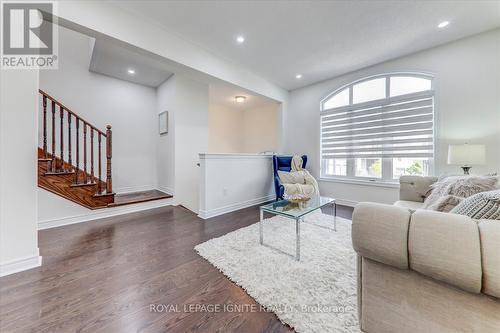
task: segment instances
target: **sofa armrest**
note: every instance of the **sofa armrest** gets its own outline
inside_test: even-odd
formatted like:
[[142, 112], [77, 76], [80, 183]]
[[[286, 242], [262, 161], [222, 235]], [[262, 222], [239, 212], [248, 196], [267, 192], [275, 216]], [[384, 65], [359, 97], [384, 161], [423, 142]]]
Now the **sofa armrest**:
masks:
[[402, 269], [408, 269], [408, 232], [411, 213], [408, 209], [390, 205], [371, 203], [359, 203], [354, 210], [352, 221], [352, 240], [355, 251], [361, 256], [389, 265]]
[[490, 220], [480, 220], [478, 224], [479, 228], [481, 247], [483, 279], [482, 292], [495, 297], [500, 298], [500, 221]]
[[462, 215], [423, 210], [418, 210], [411, 215], [408, 244], [409, 260], [410, 268], [424, 275], [449, 284], [469, 292], [480, 293], [482, 284], [482, 272], [480, 239], [477, 221]]
[[398, 200], [423, 202], [426, 194], [433, 183], [437, 181], [437, 177], [408, 176], [400, 176], [400, 199]]

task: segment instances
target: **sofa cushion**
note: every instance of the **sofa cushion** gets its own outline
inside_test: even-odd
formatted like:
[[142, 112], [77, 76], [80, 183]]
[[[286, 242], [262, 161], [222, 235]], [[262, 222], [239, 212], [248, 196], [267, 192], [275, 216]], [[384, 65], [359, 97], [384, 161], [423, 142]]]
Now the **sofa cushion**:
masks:
[[491, 220], [481, 220], [478, 225], [479, 225], [482, 258], [483, 280], [483, 293], [499, 298], [500, 298], [500, 222]]
[[424, 275], [447, 283], [470, 292], [477, 293], [481, 292], [482, 280], [481, 253], [479, 237], [479, 229], [476, 221], [464, 216], [453, 214], [423, 210], [418, 210], [412, 214], [410, 222], [408, 246], [410, 268]]
[[403, 200], [399, 200], [394, 203], [395, 207], [396, 206], [404, 208], [407, 208], [411, 210], [414, 210], [422, 208], [423, 204], [422, 202], [411, 201]]
[[352, 221], [352, 240], [355, 251], [361, 256], [402, 269], [408, 269], [408, 226], [411, 214], [409, 210], [399, 207], [389, 205], [373, 203], [359, 203], [354, 210]]

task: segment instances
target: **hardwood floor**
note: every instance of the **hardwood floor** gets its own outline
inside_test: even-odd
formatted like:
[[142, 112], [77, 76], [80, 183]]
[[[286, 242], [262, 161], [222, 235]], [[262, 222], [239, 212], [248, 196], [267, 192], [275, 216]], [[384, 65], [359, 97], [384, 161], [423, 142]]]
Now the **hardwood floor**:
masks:
[[[184, 306], [190, 306], [214, 304], [253, 305], [259, 308], [253, 299], [205, 260], [196, 254], [192, 247], [202, 242], [256, 222], [258, 218], [258, 207], [252, 207], [203, 221], [190, 211], [179, 207], [166, 207], [155, 210], [102, 220], [39, 231], [39, 246], [43, 260], [42, 267], [0, 278], [0, 332], [228, 332], [291, 332], [291, 328], [284, 325], [270, 312], [238, 312], [184, 311]], [[338, 206], [337, 215], [350, 218], [353, 208]], [[162, 310], [161, 305], [167, 307], [178, 312]], [[157, 308], [156, 312], [150, 309], [152, 303]]]

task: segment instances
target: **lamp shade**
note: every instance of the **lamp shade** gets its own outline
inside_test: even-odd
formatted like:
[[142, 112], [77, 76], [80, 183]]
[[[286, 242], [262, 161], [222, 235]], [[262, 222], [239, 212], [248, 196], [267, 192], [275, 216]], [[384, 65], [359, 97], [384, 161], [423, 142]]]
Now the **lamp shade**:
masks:
[[448, 152], [448, 164], [453, 165], [467, 166], [474, 165], [481, 165], [485, 164], [485, 146], [478, 144], [463, 144], [461, 145], [449, 145]]

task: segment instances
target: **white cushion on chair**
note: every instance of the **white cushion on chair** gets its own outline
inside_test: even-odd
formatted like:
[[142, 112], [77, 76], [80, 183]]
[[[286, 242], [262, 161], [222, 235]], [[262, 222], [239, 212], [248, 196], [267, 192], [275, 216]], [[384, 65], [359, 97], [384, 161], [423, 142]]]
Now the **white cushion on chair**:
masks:
[[278, 170], [278, 175], [282, 184], [305, 184], [305, 174], [302, 172], [290, 172], [282, 171]]

